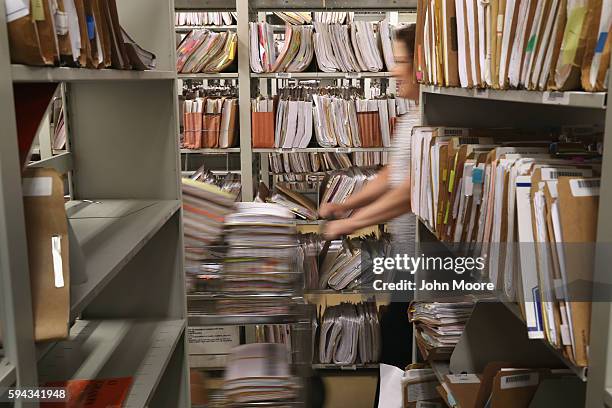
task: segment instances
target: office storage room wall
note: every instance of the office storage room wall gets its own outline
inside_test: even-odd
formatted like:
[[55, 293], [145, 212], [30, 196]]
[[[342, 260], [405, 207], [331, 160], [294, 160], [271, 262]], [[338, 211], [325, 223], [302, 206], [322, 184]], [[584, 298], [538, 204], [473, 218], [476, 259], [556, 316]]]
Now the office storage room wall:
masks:
[[[612, 187], [610, 183], [612, 114], [607, 108], [612, 38], [612, 3], [608, 0], [293, 0], [0, 0], [0, 122], [4, 123], [0, 138], [0, 406], [64, 406], [169, 407], [456, 408], [612, 408], [612, 310], [610, 260]], [[395, 214], [333, 237], [333, 228], [360, 220], [360, 214], [390, 201], [396, 205], [371, 215]], [[353, 200], [376, 185], [377, 193], [358, 205]]]

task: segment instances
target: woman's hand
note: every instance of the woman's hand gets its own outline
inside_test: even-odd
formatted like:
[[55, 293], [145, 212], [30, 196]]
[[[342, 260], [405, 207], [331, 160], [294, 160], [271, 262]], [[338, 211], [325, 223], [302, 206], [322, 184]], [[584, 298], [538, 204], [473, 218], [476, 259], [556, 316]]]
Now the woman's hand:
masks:
[[342, 218], [344, 214], [345, 214], [347, 210], [343, 204], [335, 203], [325, 203], [319, 208], [319, 213], [320, 217], [325, 219]]
[[339, 238], [340, 236], [352, 234], [358, 228], [355, 222], [350, 218], [340, 220], [332, 221], [325, 224], [323, 235], [324, 235], [325, 240], [330, 240]]

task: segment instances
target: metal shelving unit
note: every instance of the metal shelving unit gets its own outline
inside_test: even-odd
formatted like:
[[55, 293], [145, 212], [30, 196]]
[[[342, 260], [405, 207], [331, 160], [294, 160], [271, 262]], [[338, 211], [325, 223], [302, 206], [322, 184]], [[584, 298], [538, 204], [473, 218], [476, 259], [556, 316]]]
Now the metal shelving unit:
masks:
[[[168, 99], [168, 95], [176, 95], [175, 50], [173, 3], [162, 0], [117, 0], [121, 24], [141, 46], [157, 55], [157, 70], [143, 72], [49, 67], [33, 67], [11, 64], [4, 5], [0, 6], [0, 121], [4, 124], [0, 140], [0, 326], [3, 348], [0, 354], [0, 386], [33, 387], [52, 381], [130, 376], [134, 380], [125, 403], [131, 407], [162, 406], [187, 407], [190, 401], [185, 332], [187, 318], [183, 264], [182, 226], [178, 137], [178, 108], [176, 98]], [[59, 342], [35, 343], [21, 179], [14, 95], [22, 84], [34, 87], [50, 83], [63, 84], [68, 144], [67, 152], [30, 165], [34, 167], [52, 167], [68, 173], [70, 200], [66, 205], [71, 245], [71, 278], [70, 338]], [[135, 166], [133, 159], [145, 150], [147, 157]], [[142, 11], [147, 9], [147, 19], [142, 18]], [[19, 401], [17, 407], [27, 406]]]
[[[540, 92], [521, 90], [504, 90], [449, 88], [421, 85], [422, 126], [493, 127], [542, 127], [587, 124], [599, 124], [604, 130], [604, 143], [608, 145], [612, 132], [612, 113], [607, 107], [607, 93], [569, 92]], [[591, 343], [589, 347], [589, 359], [593, 364], [589, 367], [577, 367], [544, 341], [547, 350], [576, 374], [578, 378], [587, 382], [587, 392], [586, 407], [612, 407], [612, 367], [610, 363], [612, 354], [612, 302], [592, 302], [591, 329]], [[612, 180], [608, 175], [612, 160], [612, 149], [604, 149], [598, 220], [598, 243], [612, 242], [612, 219], [606, 210], [612, 205]], [[479, 350], [471, 350], [467, 347], [454, 352], [450, 362], [431, 362], [432, 367], [440, 380], [449, 372], [452, 361], [463, 359], [455, 353], [477, 354]], [[446, 244], [437, 240], [430, 226], [419, 219], [418, 242]], [[606, 265], [596, 262], [595, 279], [599, 285], [612, 283], [612, 278]], [[513, 318], [522, 321], [522, 316], [516, 304], [503, 299], [497, 299], [510, 311]], [[467, 333], [465, 338], [479, 335], [476, 333]], [[542, 343], [542, 340], [532, 340], [533, 344]], [[470, 331], [469, 324], [465, 331]]]

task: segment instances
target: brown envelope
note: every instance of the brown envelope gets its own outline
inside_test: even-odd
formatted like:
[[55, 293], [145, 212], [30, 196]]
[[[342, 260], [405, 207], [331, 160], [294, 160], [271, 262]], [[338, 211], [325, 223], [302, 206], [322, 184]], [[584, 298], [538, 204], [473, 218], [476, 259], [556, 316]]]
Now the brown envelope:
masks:
[[221, 114], [217, 113], [212, 114], [210, 113], [205, 113], [203, 117], [202, 136], [202, 148], [214, 148], [218, 147], [219, 138], [220, 130]]
[[198, 149], [204, 147], [203, 135], [204, 125], [203, 120], [204, 120], [202, 112], [193, 112], [190, 114], [192, 117], [192, 123], [193, 127], [192, 130], [193, 148]]
[[455, 0], [444, 0], [446, 3], [446, 16], [445, 14], [447, 31], [446, 36], [446, 55], [444, 56], [447, 62], [448, 68], [448, 77], [445, 77], [445, 86], [459, 86], [458, 55], [457, 28], [456, 23]]
[[[27, 170], [24, 174], [24, 185], [29, 187], [24, 188], [24, 206], [32, 298], [35, 340], [37, 341], [62, 339], [67, 337], [70, 311], [70, 302], [69, 244], [67, 218], [64, 203], [64, 185], [60, 174], [52, 169], [37, 168]], [[58, 252], [54, 257], [52, 240], [59, 240]], [[58, 259], [61, 259], [61, 269], [56, 269]], [[57, 282], [61, 272], [61, 282]]]
[[252, 148], [273, 148], [275, 136], [274, 128], [275, 124], [275, 117], [274, 112], [252, 112]]
[[229, 124], [228, 129], [228, 142], [227, 146], [220, 146], [229, 148], [234, 146], [236, 141], [238, 110], [237, 99], [233, 99], [231, 103]]
[[7, 24], [9, 41], [11, 62], [13, 63], [31, 65], [53, 65], [59, 62], [59, 52], [55, 32], [54, 23], [51, 15], [49, 2], [46, 0], [42, 2], [44, 13], [44, 20], [40, 21], [33, 21], [31, 14], [15, 20]]
[[127, 70], [131, 69], [130, 60], [123, 39], [122, 30], [119, 21], [117, 8], [115, 0], [104, 1], [105, 5], [104, 10], [110, 32], [111, 48], [111, 55], [112, 67], [116, 69], [123, 69]]
[[568, 295], [574, 300], [567, 303], [571, 310], [572, 316], [572, 329], [574, 333], [576, 361], [577, 365], [584, 366], [588, 365], [587, 351], [590, 339], [591, 303], [586, 301], [576, 301], [577, 295], [572, 283], [579, 281], [588, 282], [593, 280], [593, 270], [594, 266], [593, 253], [585, 250], [583, 246], [596, 241], [599, 195], [574, 196], [570, 183], [571, 177], [558, 177], [558, 201], [560, 220], [562, 226], [563, 241], [566, 245], [564, 253], [568, 280]]
[[491, 395], [491, 406], [497, 408], [527, 408], [533, 397], [540, 383], [543, 373], [537, 370], [514, 370], [510, 371], [502, 371], [498, 372], [494, 379]]
[[602, 0], [593, 0], [591, 3], [593, 11], [588, 13], [585, 23], [586, 25], [585, 53], [581, 69], [581, 82], [584, 89], [588, 91], [594, 90], [590, 83], [590, 69], [597, 44], [599, 33], [599, 19], [601, 14]]
[[78, 61], [81, 67], [93, 67], [91, 48], [88, 36], [85, 8], [84, 0], [74, 0], [76, 10], [79, 24], [80, 35], [81, 41], [81, 51], [78, 57]]
[[93, 0], [93, 10], [96, 27], [96, 32], [100, 37], [100, 42], [102, 47], [103, 65], [104, 68], [111, 67], [112, 61], [111, 38], [110, 23], [107, 19], [107, 15], [105, 11], [105, 7], [106, 0]]
[[91, 61], [88, 61], [88, 68], [102, 68], [102, 64], [98, 64], [99, 58], [103, 53], [102, 49], [99, 49], [96, 39], [96, 36], [99, 35], [99, 28], [95, 19], [94, 7], [95, 5], [95, 0], [83, 0], [84, 2], [86, 20], [86, 24], [85, 26], [88, 33], [90, 31], [87, 27], [87, 21], [93, 21], [94, 33], [94, 37], [92, 38], [87, 37], [91, 54]]

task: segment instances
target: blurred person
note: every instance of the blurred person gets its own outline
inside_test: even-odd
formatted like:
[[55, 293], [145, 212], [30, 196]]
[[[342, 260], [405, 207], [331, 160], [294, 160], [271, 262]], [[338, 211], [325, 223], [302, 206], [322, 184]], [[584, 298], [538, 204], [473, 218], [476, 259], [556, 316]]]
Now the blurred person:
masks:
[[[362, 190], [352, 195], [343, 203], [325, 203], [320, 210], [320, 215], [324, 218], [336, 219], [327, 223], [324, 230], [325, 239], [333, 239], [353, 233], [359, 229], [389, 221], [394, 253], [406, 253], [413, 257], [415, 253], [416, 227], [416, 217], [411, 213], [410, 196], [411, 141], [412, 127], [420, 124], [420, 112], [418, 108], [419, 88], [413, 68], [416, 25], [412, 24], [397, 31], [394, 46], [395, 66], [393, 73], [399, 84], [399, 96], [410, 100], [410, 110], [398, 119], [392, 145], [389, 162]], [[382, 340], [380, 362], [404, 369], [412, 361], [412, 326], [408, 318], [408, 299], [392, 296], [391, 301], [381, 313], [380, 320]], [[379, 378], [374, 407], [378, 406], [380, 383]], [[349, 210], [355, 210], [350, 217], [342, 219]]]
[[[399, 96], [414, 101], [409, 112], [398, 118], [389, 163], [360, 191], [352, 195], [342, 203], [326, 203], [321, 206], [319, 213], [322, 218], [335, 219], [326, 224], [324, 234], [326, 239], [334, 239], [344, 235], [348, 235], [362, 228], [390, 221], [390, 231], [395, 242], [404, 242], [413, 239], [414, 221], [410, 204], [410, 171], [411, 159], [410, 155], [412, 127], [419, 123], [419, 111], [416, 102], [419, 97], [419, 87], [414, 74], [413, 61], [415, 37], [415, 25], [412, 24], [397, 31], [394, 46], [395, 65], [393, 73], [399, 84]], [[349, 210], [355, 210], [349, 218], [343, 218]]]

